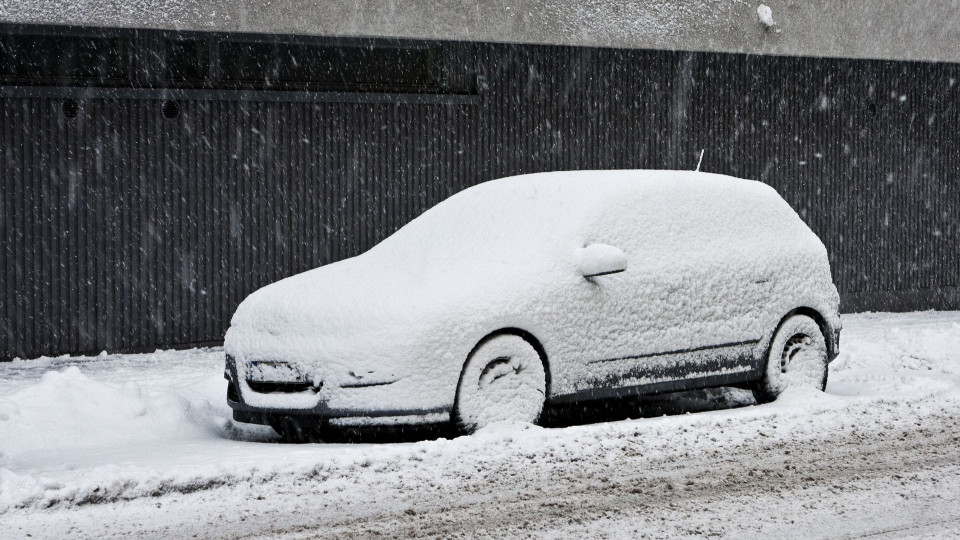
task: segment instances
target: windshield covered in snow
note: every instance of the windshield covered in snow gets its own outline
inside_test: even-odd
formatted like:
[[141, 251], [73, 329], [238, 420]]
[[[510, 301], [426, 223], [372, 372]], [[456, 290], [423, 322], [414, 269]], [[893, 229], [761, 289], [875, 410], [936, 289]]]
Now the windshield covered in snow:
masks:
[[574, 186], [567, 177], [551, 174], [515, 177], [489, 182], [458, 193], [430, 209], [375, 247], [370, 253], [388, 256], [395, 260], [415, 263], [419, 261], [526, 258], [555, 248], [558, 244], [573, 241], [585, 211], [590, 205], [574, 196]]

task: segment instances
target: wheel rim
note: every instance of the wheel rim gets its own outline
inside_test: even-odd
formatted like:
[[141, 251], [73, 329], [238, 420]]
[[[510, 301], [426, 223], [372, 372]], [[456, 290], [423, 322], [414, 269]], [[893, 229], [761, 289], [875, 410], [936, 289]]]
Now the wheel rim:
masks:
[[780, 358], [780, 372], [785, 387], [805, 387], [822, 388], [825, 362], [825, 352], [823, 346], [815, 341], [810, 335], [799, 333], [790, 337], [784, 345]]
[[458, 400], [458, 420], [462, 427], [469, 432], [498, 423], [535, 423], [539, 418], [545, 399], [545, 374], [542, 362], [536, 352], [521, 338], [509, 336], [514, 339], [500, 339], [498, 343], [489, 343], [477, 350], [465, 369]]

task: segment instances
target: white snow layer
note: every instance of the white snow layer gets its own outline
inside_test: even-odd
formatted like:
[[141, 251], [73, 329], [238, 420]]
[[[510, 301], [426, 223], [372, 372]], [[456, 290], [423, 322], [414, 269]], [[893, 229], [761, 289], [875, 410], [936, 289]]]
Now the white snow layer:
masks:
[[765, 4], [760, 4], [757, 8], [757, 14], [760, 21], [768, 28], [774, 26], [775, 22], [773, 18], [773, 13], [771, 8]]
[[[654, 456], [677, 448], [695, 454], [714, 452], [717, 438], [726, 446], [767, 445], [773, 435], [785, 449], [795, 447], [791, 440], [827, 429], [844, 431], [847, 424], [896, 423], [937, 427], [933, 418], [958, 418], [960, 413], [960, 312], [864, 315], [844, 316], [845, 330], [840, 358], [832, 364], [827, 392], [789, 392], [776, 402], [761, 406], [552, 429], [513, 427], [456, 439], [382, 445], [286, 445], [257, 443], [271, 439], [272, 431], [232, 423], [225, 401], [226, 382], [222, 378], [222, 352], [216, 349], [78, 358], [67, 357], [0, 364], [0, 538], [18, 538], [42, 521], [79, 504], [152, 498], [129, 528], [144, 520], [158, 520], [164, 511], [156, 509], [186, 494], [226, 486], [262, 486], [281, 502], [284, 492], [296, 493], [305, 484], [368, 499], [358, 505], [383, 510], [404, 502], [380, 499], [377, 486], [387, 481], [421, 482], [432, 493], [435, 485], [463, 493], [451, 471], [499, 475], [500, 467], [542, 468], [543, 476], [557, 475], [563, 462], [577, 469], [597, 461], [605, 474], [620, 474], [606, 456], [621, 446], [633, 455]], [[236, 500], [225, 492], [211, 497], [225, 506], [200, 511], [233, 515]], [[714, 396], [718, 403], [749, 403], [749, 394], [732, 389]], [[89, 521], [69, 526], [93, 527], [98, 524]], [[319, 500], [307, 504], [322, 513]], [[285, 486], [282, 491], [268, 486], [278, 482]], [[182, 518], [172, 514], [173, 525]]]
[[[551, 394], [560, 395], [584, 390], [624, 368], [620, 363], [590, 361], [769, 338], [783, 316], [801, 305], [817, 310], [836, 328], [839, 301], [823, 244], [773, 188], [762, 183], [713, 174], [682, 171], [577, 171], [524, 175], [487, 182], [460, 192], [435, 206], [362, 255], [287, 278], [253, 293], [238, 307], [225, 338], [225, 351], [237, 359], [242, 397], [250, 404], [265, 407], [311, 408], [322, 400], [339, 410], [451, 409], [460, 372], [471, 350], [488, 334], [504, 328], [522, 328], [541, 342], [551, 366]], [[324, 386], [317, 394], [267, 395], [250, 392], [243, 380], [249, 361], [289, 361]], [[586, 281], [580, 267], [590, 249], [603, 251], [606, 264], [617, 250], [624, 252], [628, 271]], [[341, 388], [361, 382], [393, 383], [363, 388]], [[623, 385], [645, 382], [624, 380]]]

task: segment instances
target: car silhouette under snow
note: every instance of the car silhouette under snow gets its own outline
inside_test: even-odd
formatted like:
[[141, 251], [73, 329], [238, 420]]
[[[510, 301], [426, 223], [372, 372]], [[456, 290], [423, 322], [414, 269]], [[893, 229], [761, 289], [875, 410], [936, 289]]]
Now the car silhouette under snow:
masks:
[[305, 438], [327, 426], [401, 425], [452, 422], [467, 433], [498, 422], [537, 422], [545, 405], [728, 385], [750, 386], [759, 402], [772, 400], [790, 386], [824, 389], [829, 362], [837, 355], [840, 328], [839, 301], [823, 244], [773, 188], [758, 182], [705, 173], [670, 171], [576, 171], [524, 175], [487, 182], [457, 193], [426, 212], [365, 253], [279, 281], [254, 292], [238, 307], [225, 338], [228, 401], [238, 421], [271, 425], [287, 439]]

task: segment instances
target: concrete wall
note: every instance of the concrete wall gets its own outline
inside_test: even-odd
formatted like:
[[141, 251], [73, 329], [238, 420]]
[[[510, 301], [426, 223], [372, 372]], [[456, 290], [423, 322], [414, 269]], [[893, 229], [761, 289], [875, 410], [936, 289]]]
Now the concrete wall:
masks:
[[888, 0], [764, 0], [772, 9], [775, 26], [767, 28], [757, 16], [758, 1], [736, 0], [495, 0], [489, 1], [437, 0], [0, 0], [0, 21], [14, 22], [324, 35], [377, 36], [710, 51], [790, 55], [960, 62], [960, 0], [922, 1]]

